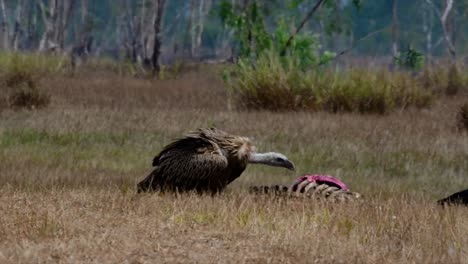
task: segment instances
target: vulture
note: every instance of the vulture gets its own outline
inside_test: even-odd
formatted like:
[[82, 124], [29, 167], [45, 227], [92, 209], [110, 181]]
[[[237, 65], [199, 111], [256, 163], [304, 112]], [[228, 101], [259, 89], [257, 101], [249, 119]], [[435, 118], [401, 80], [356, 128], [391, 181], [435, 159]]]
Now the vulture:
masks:
[[294, 170], [294, 164], [284, 155], [276, 152], [258, 153], [250, 139], [246, 137], [232, 135], [215, 128], [202, 128], [191, 132], [167, 145], [153, 160], [154, 170], [137, 185], [138, 192], [165, 191], [178, 192], [195, 191], [199, 193], [210, 193], [215, 194], [222, 191], [230, 183], [239, 177], [248, 164], [262, 164]]
[[452, 205], [450, 204], [457, 205], [464, 205], [468, 206], [468, 189], [461, 191], [453, 194], [443, 199], [437, 201], [438, 204], [443, 205]]

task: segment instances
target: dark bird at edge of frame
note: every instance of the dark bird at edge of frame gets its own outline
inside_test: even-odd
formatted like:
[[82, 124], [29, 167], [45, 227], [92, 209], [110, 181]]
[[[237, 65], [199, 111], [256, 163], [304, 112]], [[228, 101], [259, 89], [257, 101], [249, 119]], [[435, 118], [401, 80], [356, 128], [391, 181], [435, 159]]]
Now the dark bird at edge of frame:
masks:
[[443, 205], [463, 205], [468, 206], [468, 189], [461, 191], [453, 194], [443, 199], [437, 201], [438, 204]]

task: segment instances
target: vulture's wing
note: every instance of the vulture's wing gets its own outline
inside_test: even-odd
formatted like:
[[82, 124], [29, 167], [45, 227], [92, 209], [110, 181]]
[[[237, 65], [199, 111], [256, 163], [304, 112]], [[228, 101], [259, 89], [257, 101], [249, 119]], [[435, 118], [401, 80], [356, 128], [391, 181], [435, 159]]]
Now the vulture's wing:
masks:
[[224, 176], [229, 162], [217, 144], [205, 138], [186, 137], [170, 144], [163, 149], [159, 155], [154, 158], [152, 166], [156, 166], [155, 170], [144, 180], [139, 184], [139, 188], [147, 189], [166, 189], [166, 188], [182, 190], [197, 190], [215, 188], [218, 186], [224, 186], [223, 182], [225, 181]]
[[192, 137], [188, 136], [174, 141], [166, 146], [164, 148], [156, 157], [154, 157], [152, 165], [157, 166], [163, 161], [167, 158], [176, 154], [184, 154], [197, 153], [199, 148], [210, 147], [215, 148], [214, 143], [206, 139], [198, 137]]
[[467, 205], [468, 207], [468, 189], [461, 191], [453, 194], [445, 198], [438, 201], [439, 204], [458, 204]]

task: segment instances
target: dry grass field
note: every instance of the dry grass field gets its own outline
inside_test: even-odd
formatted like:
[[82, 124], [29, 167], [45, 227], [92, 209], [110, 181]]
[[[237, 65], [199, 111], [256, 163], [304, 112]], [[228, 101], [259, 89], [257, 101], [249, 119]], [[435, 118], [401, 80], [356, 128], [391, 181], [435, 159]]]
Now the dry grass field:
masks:
[[[38, 111], [21, 111], [3, 110], [0, 115], [0, 263], [468, 263], [468, 209], [460, 207], [442, 208], [434, 204], [436, 200], [468, 187], [468, 134], [456, 131], [456, 110], [468, 99], [462, 96], [440, 99], [429, 109], [410, 109], [383, 115], [373, 115], [288, 112], [278, 113], [258, 111], [229, 111], [223, 84], [216, 73], [201, 69], [186, 74], [175, 80], [145, 80], [97, 72], [84, 72], [73, 77], [47, 77], [40, 84], [52, 97], [51, 106]], [[152, 159], [165, 144], [187, 131], [204, 126], [215, 126], [235, 134], [252, 136], [259, 150], [284, 152], [297, 166], [297, 172], [252, 165], [220, 196], [136, 194], [134, 185], [150, 172]], [[257, 184], [287, 184], [304, 173], [324, 173], [340, 177], [352, 190], [364, 194], [364, 201], [350, 204], [329, 204], [313, 201], [277, 200], [246, 194], [246, 187]]]

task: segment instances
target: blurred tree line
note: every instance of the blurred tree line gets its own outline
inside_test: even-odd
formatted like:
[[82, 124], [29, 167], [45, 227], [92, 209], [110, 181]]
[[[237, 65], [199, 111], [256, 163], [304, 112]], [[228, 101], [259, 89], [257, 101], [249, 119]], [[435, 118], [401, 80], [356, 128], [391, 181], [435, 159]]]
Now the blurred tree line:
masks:
[[468, 52], [468, 0], [253, 0], [32, 0], [0, 0], [0, 49], [4, 51], [38, 52], [52, 52], [71, 55], [72, 59], [85, 55], [102, 56], [139, 63], [150, 66], [157, 70], [160, 62], [169, 63], [175, 60], [200, 60], [234, 58], [244, 52], [241, 38], [250, 41], [257, 36], [257, 46], [263, 43], [259, 37], [270, 34], [276, 36], [273, 40], [283, 41], [285, 46], [289, 46], [291, 41], [300, 30], [301, 36], [314, 36], [314, 48], [322, 51], [333, 51], [340, 54], [345, 52], [357, 56], [396, 56], [406, 49], [416, 50], [429, 59], [438, 56], [461, 57]]

